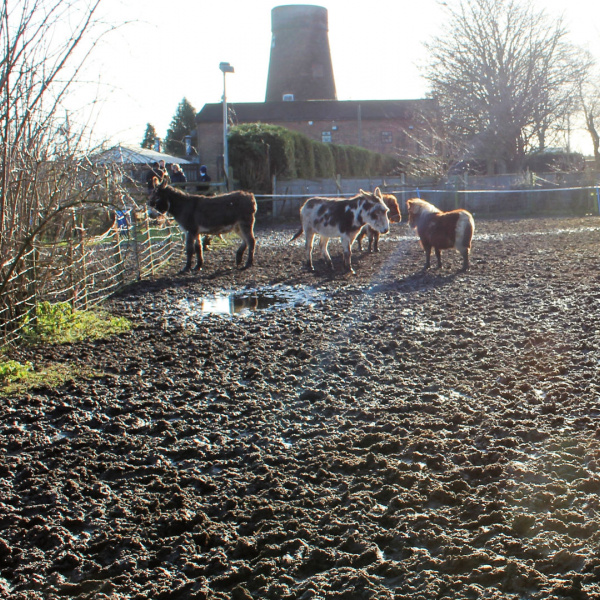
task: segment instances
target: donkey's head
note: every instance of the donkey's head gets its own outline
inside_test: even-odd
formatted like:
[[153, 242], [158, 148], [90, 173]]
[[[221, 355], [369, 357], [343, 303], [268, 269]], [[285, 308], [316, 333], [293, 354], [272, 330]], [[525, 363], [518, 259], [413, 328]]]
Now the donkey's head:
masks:
[[380, 233], [384, 234], [388, 232], [389, 228], [389, 223], [388, 214], [389, 210], [383, 200], [382, 193], [377, 187], [373, 193], [360, 190], [361, 200], [363, 204], [363, 216], [366, 222], [374, 229]]
[[158, 177], [153, 177], [152, 182], [152, 188], [147, 203], [149, 208], [162, 214], [166, 213], [169, 209], [170, 204], [165, 193], [164, 194], [167, 184], [167, 177], [159, 181]]

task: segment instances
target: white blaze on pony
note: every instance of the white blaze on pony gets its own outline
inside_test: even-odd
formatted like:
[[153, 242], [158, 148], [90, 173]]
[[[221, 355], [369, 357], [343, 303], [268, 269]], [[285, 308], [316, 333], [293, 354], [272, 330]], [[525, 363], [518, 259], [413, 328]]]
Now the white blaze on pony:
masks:
[[312, 258], [313, 242], [315, 235], [319, 234], [321, 253], [329, 267], [333, 267], [331, 258], [328, 252], [328, 245], [330, 238], [340, 238], [343, 246], [344, 265], [350, 272], [354, 272], [351, 263], [351, 246], [363, 226], [367, 224], [376, 231], [383, 234], [389, 231], [388, 208], [383, 201], [380, 189], [376, 188], [373, 193], [360, 190], [359, 194], [349, 199], [316, 197], [308, 199], [301, 208], [300, 213], [302, 225], [300, 229], [290, 241], [297, 239], [304, 231], [305, 237], [306, 260], [309, 270], [314, 270]]
[[430, 267], [430, 258], [432, 247], [435, 251], [438, 269], [442, 266], [440, 250], [454, 248], [462, 254], [463, 262], [462, 271], [469, 269], [469, 257], [472, 239], [474, 232], [474, 221], [472, 215], [464, 209], [459, 209], [447, 212], [443, 212], [433, 205], [421, 199], [415, 198], [407, 200], [407, 205], [409, 220], [409, 225], [417, 231], [422, 246], [426, 254], [425, 270]]

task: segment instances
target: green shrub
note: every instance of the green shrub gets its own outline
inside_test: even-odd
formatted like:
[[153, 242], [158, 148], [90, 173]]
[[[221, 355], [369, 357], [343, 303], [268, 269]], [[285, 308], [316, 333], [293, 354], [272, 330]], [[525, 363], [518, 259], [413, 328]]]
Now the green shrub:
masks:
[[547, 151], [545, 152], [539, 152], [528, 155], [525, 160], [525, 166], [529, 171], [537, 173], [550, 172], [575, 172], [583, 170], [585, 162], [582, 154], [574, 152], [569, 153], [564, 151], [558, 152]]
[[1, 361], [0, 359], [0, 387], [20, 380], [26, 378], [33, 366], [29, 363], [23, 364], [13, 360]]
[[70, 343], [90, 339], [98, 339], [128, 330], [132, 327], [128, 319], [114, 317], [104, 312], [80, 311], [74, 311], [69, 303], [65, 302], [53, 304], [46, 302], [42, 302], [37, 306], [34, 318], [25, 317], [23, 325], [23, 336], [29, 343]]
[[315, 142], [313, 148], [314, 146], [315, 173], [315, 177], [320, 178], [328, 178], [335, 177], [336, 174], [334, 157], [331, 145], [319, 142]]
[[391, 175], [398, 170], [399, 160], [393, 156], [380, 154], [355, 146], [346, 146], [317, 142], [298, 132], [292, 131], [280, 126], [258, 123], [239, 125], [231, 129], [229, 136], [229, 156], [235, 179], [239, 182], [240, 187], [258, 193], [271, 193], [272, 176], [282, 176], [289, 179], [300, 178], [325, 178], [334, 177], [339, 174], [344, 177], [363, 177]]

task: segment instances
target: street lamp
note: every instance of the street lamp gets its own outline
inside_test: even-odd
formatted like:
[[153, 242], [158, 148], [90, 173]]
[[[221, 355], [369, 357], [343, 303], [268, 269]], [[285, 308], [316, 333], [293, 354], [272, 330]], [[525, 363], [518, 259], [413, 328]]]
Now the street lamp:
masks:
[[228, 151], [227, 139], [228, 121], [226, 91], [226, 73], [234, 73], [234, 69], [229, 62], [222, 62], [218, 65], [223, 74], [223, 165], [225, 176], [226, 189], [229, 189], [229, 180], [228, 178], [229, 174]]

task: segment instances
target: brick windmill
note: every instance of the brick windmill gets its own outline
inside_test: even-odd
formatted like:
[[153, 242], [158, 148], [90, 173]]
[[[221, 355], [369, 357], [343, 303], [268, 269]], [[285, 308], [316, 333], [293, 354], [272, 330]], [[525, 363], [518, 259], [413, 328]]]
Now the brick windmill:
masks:
[[272, 23], [272, 39], [266, 96], [266, 102], [272, 102], [310, 100], [337, 100], [328, 36], [328, 14], [326, 8], [310, 5], [286, 5], [273, 8], [271, 13]]

